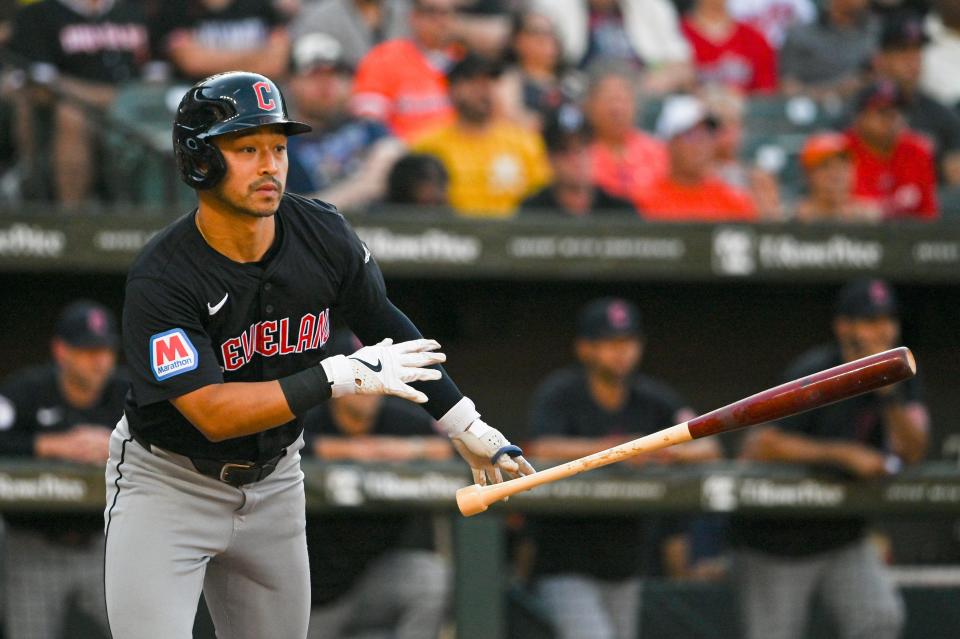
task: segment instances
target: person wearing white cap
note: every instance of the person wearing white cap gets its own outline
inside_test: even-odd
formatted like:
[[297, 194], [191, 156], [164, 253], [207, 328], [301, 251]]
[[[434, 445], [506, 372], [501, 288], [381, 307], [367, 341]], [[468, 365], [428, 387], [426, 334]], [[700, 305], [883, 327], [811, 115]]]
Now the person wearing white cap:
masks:
[[292, 192], [319, 198], [347, 210], [361, 208], [385, 195], [388, 174], [394, 163], [404, 153], [405, 145], [392, 135], [383, 123], [351, 115], [348, 108], [353, 82], [353, 67], [346, 58], [344, 49], [338, 40], [325, 33], [311, 33], [296, 39], [292, 52], [292, 74], [289, 84], [294, 116], [314, 127], [310, 133], [290, 138], [288, 142], [289, 168], [287, 188]]
[[756, 205], [748, 194], [728, 185], [714, 175], [715, 139], [716, 121], [699, 99], [692, 96], [673, 96], [666, 101], [656, 126], [657, 134], [668, 143], [669, 171], [666, 176], [656, 181], [640, 200], [640, 209], [643, 217], [650, 220], [677, 221], [754, 221], [757, 217]]

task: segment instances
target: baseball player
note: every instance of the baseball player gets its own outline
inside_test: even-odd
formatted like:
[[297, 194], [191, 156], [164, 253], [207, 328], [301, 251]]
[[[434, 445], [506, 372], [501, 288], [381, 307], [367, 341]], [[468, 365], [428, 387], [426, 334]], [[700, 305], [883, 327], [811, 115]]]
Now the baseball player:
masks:
[[[253, 73], [229, 72], [199, 81], [182, 97], [172, 135], [181, 179], [198, 191], [199, 207], [170, 225], [149, 242], [129, 270], [123, 318], [123, 342], [132, 382], [124, 414], [111, 438], [107, 480], [105, 587], [108, 618], [114, 639], [177, 639], [190, 637], [201, 589], [219, 635], [230, 639], [305, 638], [310, 608], [303, 481], [298, 452], [303, 444], [299, 415], [333, 397], [355, 394], [393, 395], [423, 404], [469, 464], [478, 483], [502, 481], [502, 473], [534, 473], [518, 448], [487, 424], [440, 366], [445, 358], [388, 299], [376, 260], [332, 205], [284, 193], [287, 137], [310, 130], [308, 126], [288, 119], [283, 97], [271, 79]], [[331, 312], [342, 318], [366, 345], [351, 356], [324, 357], [324, 345], [330, 337]]]

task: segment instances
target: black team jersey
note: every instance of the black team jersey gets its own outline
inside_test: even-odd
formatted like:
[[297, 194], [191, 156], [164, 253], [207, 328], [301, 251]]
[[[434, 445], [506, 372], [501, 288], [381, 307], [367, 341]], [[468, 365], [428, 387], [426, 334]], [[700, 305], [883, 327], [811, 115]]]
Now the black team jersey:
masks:
[[[276, 241], [259, 263], [236, 263], [207, 245], [195, 223], [196, 210], [173, 223], [150, 241], [129, 270], [123, 316], [123, 342], [132, 384], [124, 409], [131, 428], [152, 444], [193, 458], [258, 461], [270, 459], [297, 439], [303, 429], [298, 419], [257, 434], [211, 443], [168, 401], [213, 383], [272, 381], [315, 365], [326, 356], [324, 346], [331, 336], [332, 314], [345, 321], [364, 344], [373, 344], [389, 336], [396, 343], [422, 337], [411, 321], [388, 300], [381, 272], [370, 252], [332, 205], [285, 193], [276, 212]], [[437, 420], [463, 397], [446, 373], [441, 380], [414, 384], [431, 398], [424, 408]]]

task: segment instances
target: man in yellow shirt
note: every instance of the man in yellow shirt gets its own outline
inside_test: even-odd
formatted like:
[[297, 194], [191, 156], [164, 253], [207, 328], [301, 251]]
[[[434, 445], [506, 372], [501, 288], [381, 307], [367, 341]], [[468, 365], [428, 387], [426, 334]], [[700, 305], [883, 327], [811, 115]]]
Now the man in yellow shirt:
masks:
[[427, 134], [414, 143], [414, 150], [435, 155], [441, 160], [450, 176], [449, 196], [451, 204], [458, 214], [471, 217], [504, 218], [512, 216], [520, 202], [549, 181], [550, 171], [543, 142], [537, 134], [494, 117], [494, 86], [499, 70], [494, 63], [471, 54], [454, 65], [448, 73], [451, 100], [457, 116], [454, 122]]

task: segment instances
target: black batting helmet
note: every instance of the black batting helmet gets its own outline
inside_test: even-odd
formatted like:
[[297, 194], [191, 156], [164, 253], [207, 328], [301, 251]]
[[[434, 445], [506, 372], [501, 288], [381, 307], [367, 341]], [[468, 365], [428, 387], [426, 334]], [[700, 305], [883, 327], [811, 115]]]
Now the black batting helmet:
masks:
[[226, 165], [220, 150], [208, 140], [214, 137], [235, 131], [276, 124], [283, 125], [287, 136], [311, 131], [311, 126], [288, 119], [285, 103], [279, 88], [265, 76], [248, 72], [227, 72], [208, 77], [191, 87], [181, 100], [173, 128], [173, 144], [180, 176], [187, 185], [195, 189], [211, 189], [226, 173]]

